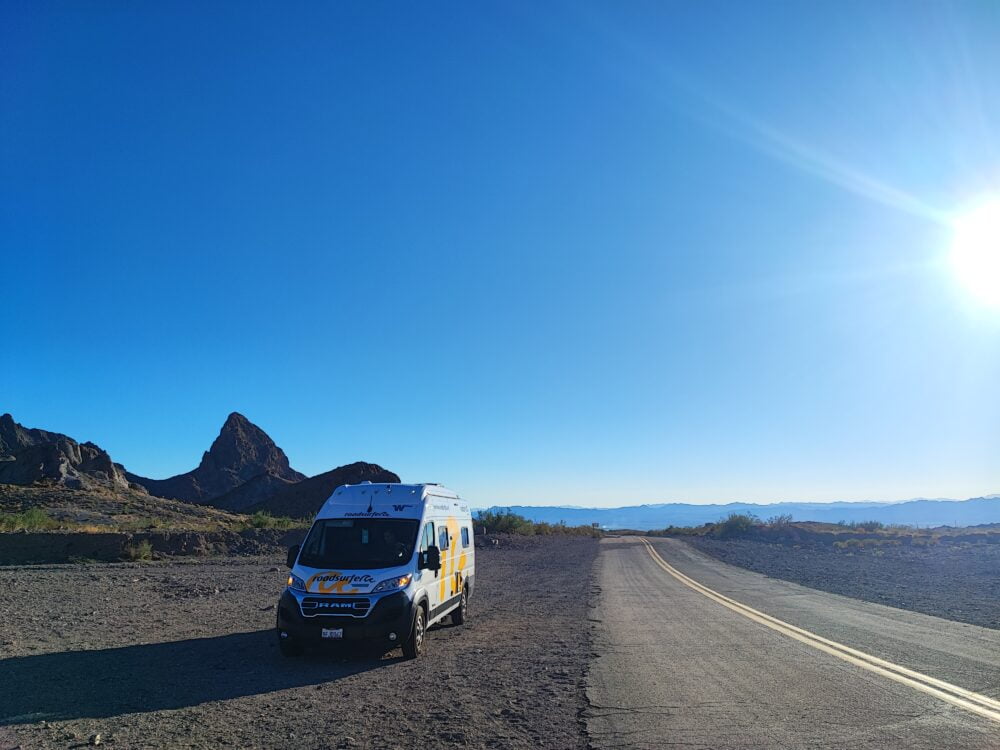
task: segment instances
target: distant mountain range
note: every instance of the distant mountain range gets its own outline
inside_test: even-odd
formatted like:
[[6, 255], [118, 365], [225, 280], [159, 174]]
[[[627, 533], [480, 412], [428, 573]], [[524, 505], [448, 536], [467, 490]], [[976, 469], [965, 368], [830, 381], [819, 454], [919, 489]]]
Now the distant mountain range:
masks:
[[309, 478], [292, 468], [286, 455], [265, 432], [241, 414], [234, 412], [228, 416], [216, 438], [195, 469], [166, 479], [151, 479], [128, 472], [121, 464], [114, 463], [106, 452], [93, 443], [80, 443], [65, 435], [21, 426], [8, 414], [0, 415], [0, 484], [21, 485], [58, 485], [80, 490], [144, 490], [153, 496], [210, 506], [229, 511], [245, 513], [264, 510], [276, 515], [299, 517], [313, 515], [339, 484], [365, 482], [400, 482], [398, 475], [373, 463], [355, 462]]
[[[263, 430], [235, 411], [227, 417], [217, 437], [194, 470], [164, 479], [145, 478], [127, 471], [95, 443], [77, 441], [63, 434], [21, 426], [8, 414], [0, 415], [0, 485], [57, 485], [79, 490], [146, 490], [150, 495], [244, 513], [265, 510], [274, 515], [311, 516], [340, 484], [364, 482], [400, 482], [396, 474], [374, 463], [356, 462], [308, 478], [291, 467], [288, 457]], [[512, 506], [513, 511], [535, 521], [575, 525], [596, 523], [605, 528], [658, 529], [671, 525], [694, 526], [718, 520], [731, 513], [751, 513], [763, 519], [780, 514], [789, 515], [796, 521], [877, 521], [925, 526], [953, 525], [962, 526], [1000, 522], [1000, 495], [960, 501], [940, 499], [919, 499], [898, 503], [860, 502], [751, 504], [739, 503], [705, 505], [674, 503], [608, 508], [585, 508], [566, 506]]]
[[557, 506], [509, 506], [512, 511], [533, 521], [555, 523], [562, 521], [570, 525], [588, 525], [596, 523], [605, 528], [649, 530], [671, 526], [695, 526], [717, 521], [732, 513], [753, 514], [764, 520], [777, 515], [791, 515], [794, 521], [819, 521], [833, 523], [841, 521], [876, 521], [924, 526], [965, 526], [1000, 522], [1000, 494], [960, 501], [941, 499], [916, 499], [899, 503], [857, 502], [812, 503], [796, 502], [769, 504], [735, 503], [703, 505], [676, 503], [630, 506], [617, 508], [588, 508]]

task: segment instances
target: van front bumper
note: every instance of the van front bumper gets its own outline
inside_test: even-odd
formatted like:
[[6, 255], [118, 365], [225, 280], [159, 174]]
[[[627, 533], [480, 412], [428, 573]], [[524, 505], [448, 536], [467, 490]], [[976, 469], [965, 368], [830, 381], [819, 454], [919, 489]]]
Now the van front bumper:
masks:
[[[277, 610], [277, 627], [280, 638], [282, 633], [304, 644], [310, 644], [365, 641], [385, 645], [398, 645], [405, 641], [412, 627], [413, 605], [406, 593], [401, 591], [378, 598], [365, 617], [326, 615], [303, 617], [298, 602], [292, 593], [286, 589], [281, 596]], [[322, 630], [331, 629], [342, 629], [344, 635], [339, 639], [323, 639]]]

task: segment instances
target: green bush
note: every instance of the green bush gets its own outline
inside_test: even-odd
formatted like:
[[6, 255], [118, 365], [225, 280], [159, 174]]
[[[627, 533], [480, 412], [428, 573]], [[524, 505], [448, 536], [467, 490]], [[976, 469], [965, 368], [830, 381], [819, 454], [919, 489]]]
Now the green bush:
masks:
[[[703, 535], [705, 532], [705, 527], [694, 527], [676, 526], [672, 525], [660, 530], [653, 530], [646, 533], [650, 536], [688, 536]], [[710, 523], [709, 528], [713, 527]]]
[[502, 533], [512, 534], [531, 535], [535, 534], [535, 525], [529, 520], [524, 517], [514, 513], [509, 509], [486, 510], [477, 512], [475, 520], [477, 525], [484, 527], [487, 534]]
[[761, 525], [760, 519], [751, 514], [732, 513], [723, 520], [716, 524], [713, 530], [713, 535], [722, 538], [730, 538], [744, 535], [751, 531], [755, 527]]
[[18, 513], [0, 513], [0, 531], [39, 531], [55, 529], [59, 527], [59, 522], [52, 518], [43, 510], [39, 508], [31, 508]]
[[152, 560], [152, 545], [149, 540], [143, 540], [133, 546], [132, 544], [126, 545], [123, 549], [123, 555], [125, 559], [132, 561]]
[[478, 511], [474, 520], [476, 527], [488, 534], [548, 535], [559, 534], [596, 537], [600, 536], [600, 530], [592, 526], [569, 526], [563, 521], [553, 524], [545, 522], [534, 522], [508, 509], [494, 509]]
[[853, 521], [849, 522], [845, 521], [839, 521], [838, 525], [846, 527], [854, 530], [872, 532], [885, 530], [887, 528], [884, 523], [876, 520], [871, 520], [869, 521]]
[[289, 517], [272, 516], [268, 511], [257, 511], [249, 517], [247, 522], [248, 528], [265, 529], [278, 529], [282, 530], [289, 529], [300, 523]]

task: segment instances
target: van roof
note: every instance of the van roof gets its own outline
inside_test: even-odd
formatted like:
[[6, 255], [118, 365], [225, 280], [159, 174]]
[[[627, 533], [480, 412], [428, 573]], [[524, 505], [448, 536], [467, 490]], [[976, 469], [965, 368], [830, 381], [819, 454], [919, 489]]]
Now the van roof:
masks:
[[427, 496], [433, 496], [454, 499], [459, 499], [458, 494], [436, 483], [405, 484], [401, 483], [373, 483], [365, 481], [359, 484], [347, 484], [336, 488], [329, 500], [342, 497], [348, 502], [356, 502], [363, 496], [366, 500], [372, 495], [412, 496], [422, 500]]
[[[435, 484], [365, 483], [337, 487], [318, 512], [317, 518], [358, 517], [420, 517], [428, 501], [433, 499], [462, 502], [457, 493]], [[467, 504], [462, 503], [461, 511], [468, 512]]]

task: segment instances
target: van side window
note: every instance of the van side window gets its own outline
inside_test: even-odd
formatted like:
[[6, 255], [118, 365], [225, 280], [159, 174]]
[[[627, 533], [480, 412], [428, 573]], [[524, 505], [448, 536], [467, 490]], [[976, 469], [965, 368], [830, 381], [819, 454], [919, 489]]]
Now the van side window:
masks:
[[429, 522], [425, 525], [420, 543], [419, 551], [424, 552], [431, 546], [433, 546], [434, 540], [434, 526], [433, 522]]
[[470, 543], [469, 530], [465, 526], [461, 530], [462, 545], [464, 549], [465, 548], [469, 547]]
[[449, 536], [447, 527], [441, 527], [439, 531], [439, 548], [443, 551], [449, 549]]

